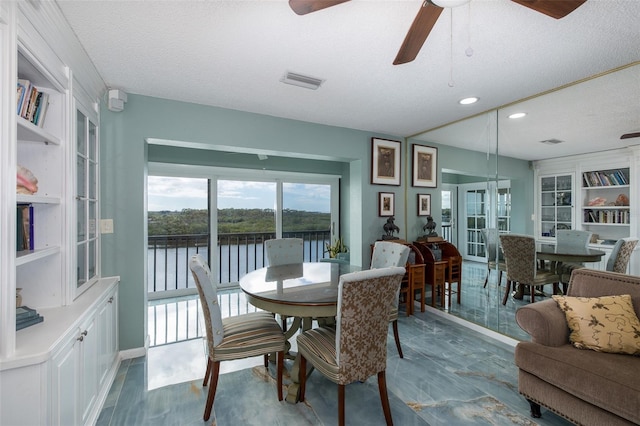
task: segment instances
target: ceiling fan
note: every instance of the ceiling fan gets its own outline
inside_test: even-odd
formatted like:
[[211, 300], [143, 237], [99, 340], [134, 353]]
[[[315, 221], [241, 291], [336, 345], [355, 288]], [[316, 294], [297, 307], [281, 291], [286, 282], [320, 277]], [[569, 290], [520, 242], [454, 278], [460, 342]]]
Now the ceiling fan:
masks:
[[640, 137], [640, 132], [631, 132], [633, 133], [628, 133], [624, 134], [619, 138], [622, 139], [620, 140], [633, 138]]
[[[445, 7], [452, 7], [467, 3], [472, 0], [424, 0], [402, 44], [393, 64], [397, 65], [407, 63], [414, 60]], [[559, 19], [569, 14], [587, 0], [510, 0], [519, 4], [554, 18]], [[350, 0], [289, 0], [290, 7], [297, 15], [303, 15], [314, 12], [349, 1]]]

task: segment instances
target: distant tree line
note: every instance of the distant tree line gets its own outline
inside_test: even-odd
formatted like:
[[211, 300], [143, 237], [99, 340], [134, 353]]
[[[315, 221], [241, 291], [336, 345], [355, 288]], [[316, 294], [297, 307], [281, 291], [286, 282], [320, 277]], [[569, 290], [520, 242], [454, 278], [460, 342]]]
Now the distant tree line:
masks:
[[[205, 234], [209, 234], [209, 213], [207, 209], [184, 209], [180, 211], [164, 211], [148, 212], [148, 235]], [[229, 209], [218, 209], [218, 233], [275, 232], [275, 211], [271, 209]], [[330, 229], [330, 214], [326, 213], [284, 209], [283, 214], [283, 227], [285, 231], [326, 231]]]

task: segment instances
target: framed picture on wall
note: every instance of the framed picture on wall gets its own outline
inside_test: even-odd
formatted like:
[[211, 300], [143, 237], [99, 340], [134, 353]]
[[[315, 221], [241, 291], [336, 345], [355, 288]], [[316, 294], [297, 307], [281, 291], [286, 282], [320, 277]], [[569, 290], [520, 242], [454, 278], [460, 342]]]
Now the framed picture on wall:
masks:
[[376, 138], [372, 138], [372, 156], [371, 179], [371, 184], [390, 185], [400, 186], [400, 181], [401, 166], [401, 142], [397, 141]]
[[395, 193], [379, 192], [379, 216], [394, 216], [394, 199]]
[[416, 187], [437, 187], [437, 148], [414, 144], [413, 149], [412, 161], [413, 165], [413, 180], [412, 185]]
[[417, 201], [418, 209], [418, 216], [426, 216], [431, 215], [431, 195], [429, 194], [419, 194], [417, 195], [418, 199]]

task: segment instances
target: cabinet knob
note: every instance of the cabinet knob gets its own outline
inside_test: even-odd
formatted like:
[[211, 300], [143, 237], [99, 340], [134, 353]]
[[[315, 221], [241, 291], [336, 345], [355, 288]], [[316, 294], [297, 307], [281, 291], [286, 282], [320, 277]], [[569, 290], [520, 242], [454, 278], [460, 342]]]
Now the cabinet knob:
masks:
[[77, 341], [78, 341], [82, 342], [84, 339], [84, 335], [80, 335], [77, 339]]
[[111, 297], [108, 299], [108, 303], [111, 303], [109, 304], [113, 303], [113, 299], [115, 298]]

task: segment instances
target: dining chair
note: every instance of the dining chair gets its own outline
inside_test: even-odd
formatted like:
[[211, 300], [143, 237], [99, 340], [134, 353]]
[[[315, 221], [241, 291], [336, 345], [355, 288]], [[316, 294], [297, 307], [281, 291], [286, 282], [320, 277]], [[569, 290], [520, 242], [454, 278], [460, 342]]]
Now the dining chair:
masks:
[[278, 239], [271, 239], [264, 242], [268, 266], [276, 266], [286, 264], [302, 263], [304, 258], [304, 254], [303, 239], [299, 238], [280, 238]]
[[[460, 304], [461, 300], [462, 268], [463, 270], [462, 264], [463, 260], [461, 256], [450, 256], [448, 259], [449, 264], [446, 272], [445, 285], [445, 289], [448, 299], [448, 306], [451, 307], [452, 299], [452, 294], [457, 294], [457, 303]], [[456, 284], [456, 290], [452, 289], [454, 284]]]
[[[586, 248], [591, 240], [593, 232], [584, 230], [564, 230], [560, 229], [556, 231], [556, 245], [558, 249]], [[584, 263], [572, 262], [563, 262], [560, 266], [557, 271], [560, 276], [560, 281], [563, 287], [563, 294], [567, 294], [567, 289], [572, 270], [584, 267]]]
[[499, 233], [497, 228], [483, 228], [481, 231], [485, 246], [485, 254], [487, 261], [487, 274], [484, 283], [483, 288], [486, 288], [492, 270], [498, 270], [498, 286], [500, 286], [502, 281], [503, 273], [506, 269], [506, 265], [502, 253], [499, 248]]
[[216, 284], [212, 281], [210, 268], [205, 260], [200, 254], [191, 257], [189, 264], [199, 295], [205, 322], [207, 350], [207, 365], [203, 385], [209, 387], [203, 419], [206, 421], [210, 418], [216, 391], [221, 361], [233, 360], [263, 355], [265, 368], [268, 368], [268, 355], [276, 352], [277, 376], [277, 389], [279, 402], [283, 400], [282, 383], [284, 353], [286, 346], [286, 337], [271, 313], [262, 311], [244, 314], [232, 317], [222, 318], [220, 307], [218, 303]]
[[512, 285], [529, 286], [531, 294], [531, 302], [534, 303], [535, 287], [543, 286], [550, 283], [556, 285], [559, 281], [559, 276], [554, 272], [544, 269], [537, 268], [536, 253], [536, 245], [534, 236], [514, 234], [501, 234], [499, 238], [505, 258], [507, 278], [507, 283], [502, 302], [503, 306], [506, 304]]
[[[303, 239], [299, 238], [281, 238], [277, 239], [271, 239], [264, 242], [268, 266], [276, 266], [288, 264], [303, 263], [304, 259], [304, 252]], [[286, 331], [288, 327], [288, 317], [280, 314], [280, 318], [282, 329]]]
[[416, 299], [416, 292], [420, 291], [420, 311], [424, 313], [426, 304], [426, 265], [422, 254], [414, 244], [408, 246], [410, 249], [406, 267], [406, 273], [401, 283], [400, 289], [400, 293], [404, 298], [406, 305], [406, 312], [407, 316], [413, 314], [414, 308], [414, 302]]
[[345, 425], [345, 385], [357, 381], [365, 381], [371, 376], [377, 374], [379, 393], [384, 414], [387, 425], [393, 425], [386, 385], [387, 335], [389, 306], [395, 301], [400, 283], [405, 273], [405, 268], [392, 266], [346, 274], [340, 277], [338, 292], [337, 319], [336, 328], [322, 327], [308, 330], [297, 336], [297, 344], [300, 357], [300, 401], [305, 401], [307, 361], [311, 363], [319, 372], [338, 385], [338, 411], [339, 425]]
[[608, 271], [623, 273], [627, 273], [627, 267], [632, 253], [638, 242], [639, 238], [629, 237], [627, 238], [619, 239], [614, 246], [607, 262], [606, 269]]
[[[383, 268], [392, 266], [399, 267], [406, 267], [411, 249], [407, 245], [386, 241], [376, 241], [373, 249], [370, 268], [375, 269]], [[398, 326], [398, 320], [399, 312], [398, 308], [402, 284], [398, 290], [396, 297], [392, 304], [389, 316], [389, 321], [392, 325], [395, 341], [399, 356], [403, 359], [403, 354], [400, 342]], [[411, 290], [405, 287], [407, 296]], [[410, 303], [407, 300], [407, 305]]]

